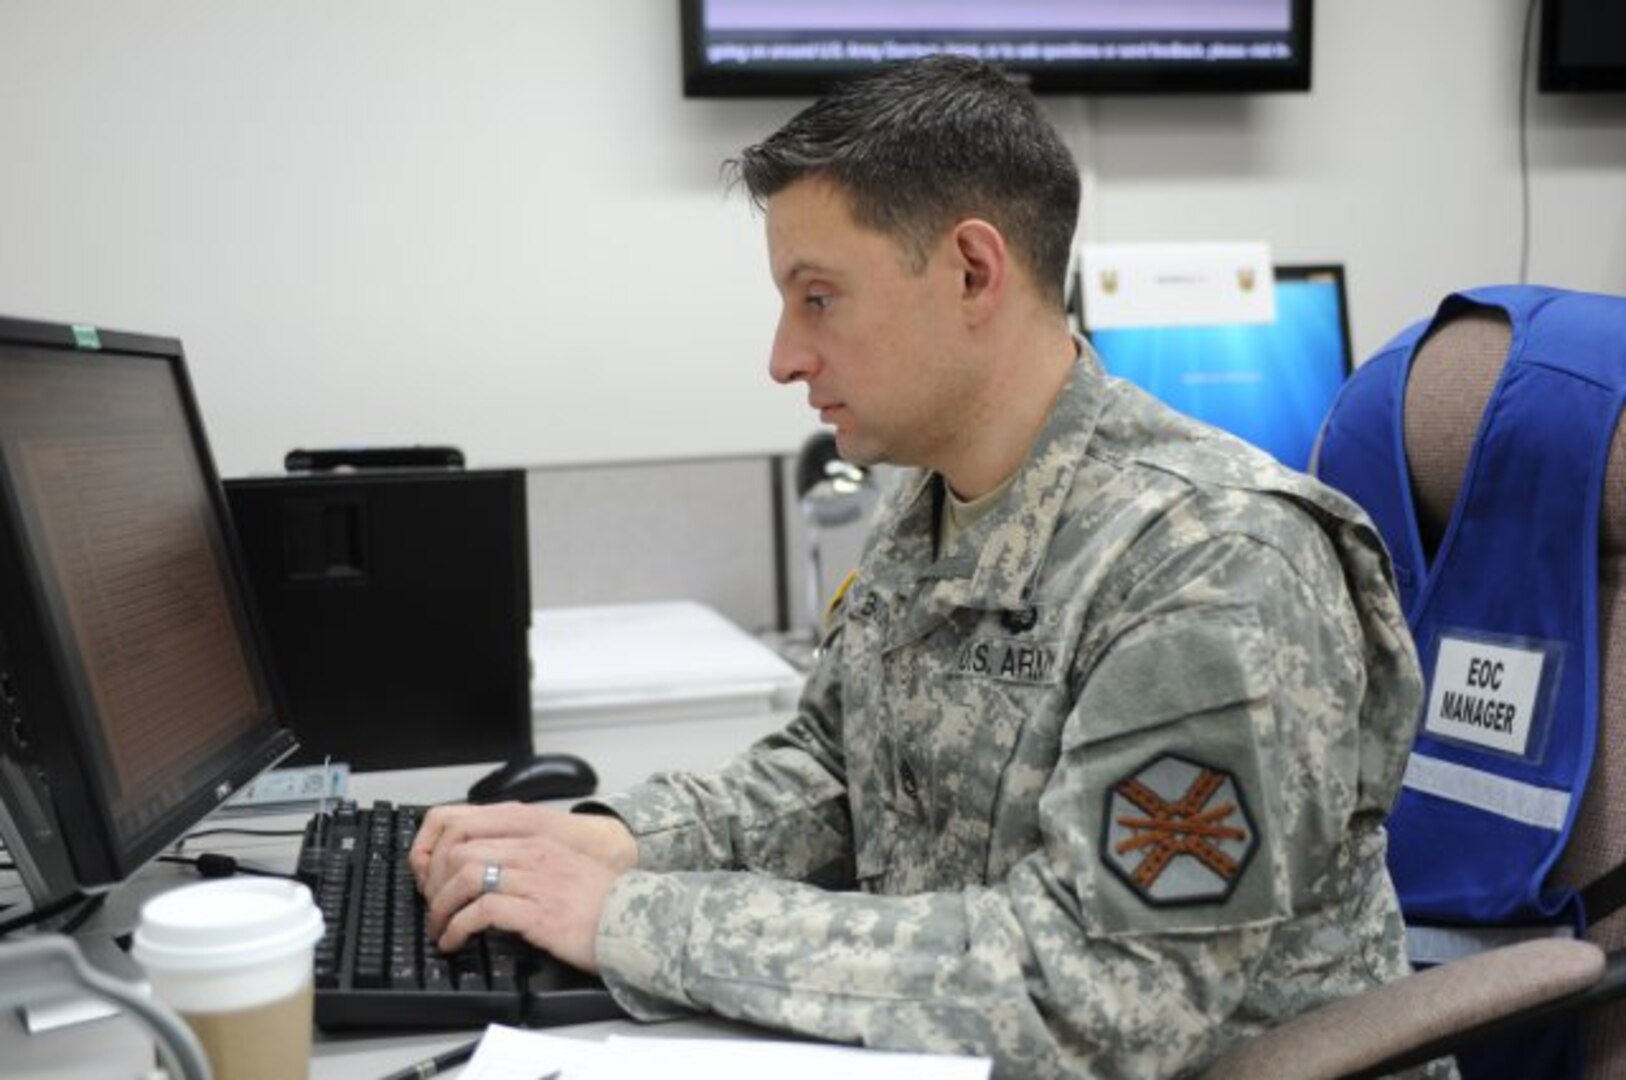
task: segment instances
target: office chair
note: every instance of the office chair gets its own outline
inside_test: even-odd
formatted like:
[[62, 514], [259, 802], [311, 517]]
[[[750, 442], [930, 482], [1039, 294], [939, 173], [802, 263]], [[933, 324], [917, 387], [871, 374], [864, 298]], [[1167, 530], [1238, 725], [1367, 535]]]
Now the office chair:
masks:
[[[1586, 941], [1551, 939], [1489, 950], [1300, 1017], [1225, 1056], [1209, 1075], [1292, 1077], [1378, 1075], [1446, 1053], [1460, 1052], [1556, 1017], [1579, 1015], [1587, 1077], [1626, 1077], [1626, 1006], [1614, 1002], [1626, 992], [1626, 916], [1616, 909], [1589, 925]], [[1488, 306], [1450, 307], [1418, 346], [1405, 387], [1401, 427], [1420, 541], [1431, 557], [1443, 540], [1484, 412], [1512, 344], [1512, 328], [1504, 312]], [[1626, 601], [1626, 426], [1617, 425], [1609, 444], [1599, 529], [1597, 601], [1599, 681], [1596, 754], [1570, 838], [1548, 879], [1552, 885], [1579, 889], [1588, 908], [1622, 882], [1616, 871], [1626, 848]]]
[[[1419, 349], [1406, 387], [1404, 435], [1422, 537], [1430, 552], [1439, 546], [1452, 512], [1483, 410], [1497, 381], [1511, 342], [1511, 326], [1500, 311], [1471, 307], [1443, 324]], [[1609, 452], [1600, 522], [1598, 600], [1600, 677], [1598, 737], [1590, 778], [1567, 846], [1551, 877], [1556, 885], [1583, 888], [1619, 865], [1626, 848], [1626, 424], [1616, 428]], [[1626, 1080], [1626, 1004], [1588, 1010], [1582, 1021], [1587, 1077]], [[1626, 945], [1626, 911], [1619, 910], [1588, 926], [1587, 940], [1613, 953]]]
[[1582, 1008], [1626, 991], [1626, 952], [1608, 957], [1590, 942], [1553, 938], [1519, 943], [1452, 961], [1362, 994], [1315, 1009], [1237, 1046], [1210, 1065], [1203, 1080], [1330, 1080], [1386, 1076], [1446, 1056], [1490, 1038], [1507, 1036], [1569, 1010]]

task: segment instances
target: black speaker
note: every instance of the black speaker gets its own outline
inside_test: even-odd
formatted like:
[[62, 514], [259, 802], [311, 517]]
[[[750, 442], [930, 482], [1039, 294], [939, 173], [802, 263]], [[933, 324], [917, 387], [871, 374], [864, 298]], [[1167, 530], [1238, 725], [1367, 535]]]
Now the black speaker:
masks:
[[227, 480], [225, 487], [275, 678], [282, 684], [290, 725], [302, 745], [292, 762], [313, 764], [330, 757], [359, 771], [512, 759], [532, 752], [529, 648], [530, 600], [524, 471], [520, 470], [384, 469]]

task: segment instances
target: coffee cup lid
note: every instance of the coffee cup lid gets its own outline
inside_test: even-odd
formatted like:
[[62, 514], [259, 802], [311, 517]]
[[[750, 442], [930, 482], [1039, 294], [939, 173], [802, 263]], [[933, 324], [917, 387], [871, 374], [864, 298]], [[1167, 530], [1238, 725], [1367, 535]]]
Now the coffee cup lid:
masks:
[[200, 971], [255, 964], [280, 958], [313, 945], [323, 934], [323, 921], [307, 887], [295, 881], [266, 878], [242, 878], [206, 882], [175, 889], [148, 900], [143, 906], [131, 951], [139, 963], [176, 971]]

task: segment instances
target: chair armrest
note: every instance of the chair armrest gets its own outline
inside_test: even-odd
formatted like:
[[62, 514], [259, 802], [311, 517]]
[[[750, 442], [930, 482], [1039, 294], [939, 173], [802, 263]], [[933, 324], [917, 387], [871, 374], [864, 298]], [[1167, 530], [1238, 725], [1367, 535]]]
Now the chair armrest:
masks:
[[[1504, 947], [1462, 958], [1306, 1013], [1231, 1050], [1215, 1062], [1205, 1075], [1210, 1080], [1309, 1080], [1353, 1076], [1379, 1076], [1444, 1055], [1493, 1031], [1500, 1032], [1604, 1001], [1626, 991], [1626, 951], [1618, 968], [1595, 944], [1571, 939], [1542, 939]], [[1620, 985], [1605, 988], [1611, 974]]]
[[1605, 954], [1603, 971], [1599, 978], [1579, 990], [1494, 1017], [1476, 1025], [1387, 1059], [1351, 1078], [1381, 1077], [1398, 1070], [1411, 1067], [1488, 1039], [1509, 1034], [1562, 1017], [1585, 1012], [1626, 996], [1626, 948]]

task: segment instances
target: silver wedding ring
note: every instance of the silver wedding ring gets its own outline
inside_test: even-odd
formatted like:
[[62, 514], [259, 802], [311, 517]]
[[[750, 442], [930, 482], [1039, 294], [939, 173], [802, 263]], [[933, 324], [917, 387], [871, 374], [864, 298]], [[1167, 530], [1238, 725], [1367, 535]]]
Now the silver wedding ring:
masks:
[[482, 894], [496, 893], [500, 888], [502, 873], [502, 866], [495, 862], [488, 862], [484, 868], [481, 887]]

